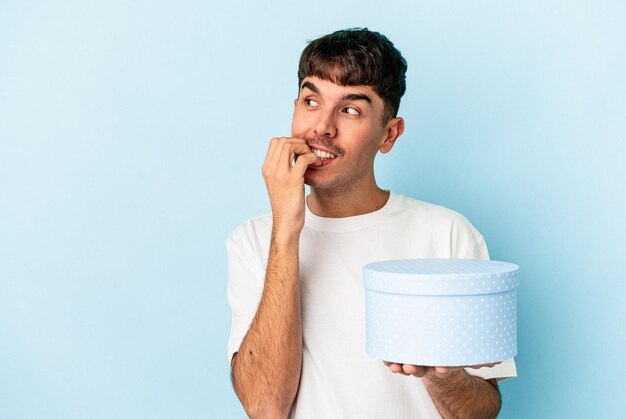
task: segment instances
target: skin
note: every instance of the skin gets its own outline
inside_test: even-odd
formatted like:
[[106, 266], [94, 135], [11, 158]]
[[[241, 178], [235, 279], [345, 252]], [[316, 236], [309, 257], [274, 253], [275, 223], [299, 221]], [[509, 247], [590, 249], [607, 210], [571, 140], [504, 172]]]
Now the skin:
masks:
[[[292, 135], [297, 138], [304, 138], [311, 147], [329, 149], [337, 155], [330, 165], [319, 167], [309, 167], [305, 173], [305, 181], [311, 188], [311, 193], [307, 198], [307, 204], [315, 214], [326, 217], [345, 217], [372, 212], [382, 207], [387, 201], [388, 193], [380, 189], [376, 184], [374, 176], [374, 158], [378, 152], [386, 153], [391, 150], [396, 140], [404, 132], [404, 122], [402, 118], [393, 118], [384, 125], [381, 123], [384, 105], [382, 99], [368, 86], [342, 86], [314, 77], [304, 79], [299, 97], [294, 102], [294, 115], [292, 125]], [[368, 97], [371, 102], [364, 100], [345, 100], [348, 95]], [[317, 92], [311, 89], [309, 83]]]
[[[341, 86], [312, 76], [303, 80], [298, 98], [294, 100], [294, 111], [291, 137], [272, 138], [262, 169], [272, 209], [273, 227], [264, 288], [259, 307], [248, 332], [232, 361], [232, 377], [235, 390], [249, 416], [253, 418], [286, 418], [297, 395], [302, 363], [302, 339], [299, 278], [299, 238], [304, 225], [305, 202], [304, 185], [309, 184], [311, 193], [305, 200], [312, 212], [322, 217], [347, 217], [376, 211], [385, 205], [390, 194], [377, 186], [374, 175], [374, 159], [378, 152], [388, 153], [404, 130], [404, 120], [398, 117], [383, 121], [384, 102], [369, 86]], [[500, 407], [500, 397], [495, 380], [486, 380], [470, 375], [461, 367], [436, 367], [401, 364], [385, 361], [391, 373], [415, 376], [423, 381], [440, 413], [446, 418], [487, 418], [496, 416]], [[329, 162], [324, 163], [311, 149], [327, 151], [336, 157]]]

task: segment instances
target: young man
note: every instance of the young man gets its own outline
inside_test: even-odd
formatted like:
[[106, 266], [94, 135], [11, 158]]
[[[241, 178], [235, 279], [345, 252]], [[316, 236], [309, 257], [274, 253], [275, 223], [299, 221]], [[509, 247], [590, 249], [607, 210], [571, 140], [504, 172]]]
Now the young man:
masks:
[[[404, 130], [404, 120], [396, 116], [405, 87], [406, 61], [385, 36], [365, 29], [339, 31], [311, 42], [302, 53], [299, 68], [299, 95], [295, 101], [291, 138], [272, 138], [262, 169], [273, 213], [242, 223], [227, 240], [229, 267], [228, 296], [232, 311], [232, 325], [228, 349], [234, 388], [247, 413], [253, 418], [431, 418], [435, 417], [486, 418], [497, 416], [501, 402], [496, 380], [516, 376], [513, 359], [494, 365], [459, 368], [405, 365], [374, 359], [365, 354], [365, 314], [361, 267], [368, 262], [397, 258], [489, 258], [483, 238], [463, 216], [448, 209], [412, 199], [377, 187], [373, 167], [375, 154], [389, 152]], [[304, 197], [304, 183], [310, 185], [310, 196]]]

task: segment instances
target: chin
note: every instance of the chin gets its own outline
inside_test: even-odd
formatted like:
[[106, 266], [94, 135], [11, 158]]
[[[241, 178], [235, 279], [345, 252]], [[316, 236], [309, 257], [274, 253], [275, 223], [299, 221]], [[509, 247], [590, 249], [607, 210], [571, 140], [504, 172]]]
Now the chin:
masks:
[[313, 188], [322, 189], [326, 189], [330, 187], [332, 187], [332, 181], [322, 179], [320, 176], [312, 175], [308, 173], [305, 173], [304, 179], [304, 183], [309, 186]]
[[306, 185], [312, 188], [319, 190], [335, 190], [340, 187], [341, 183], [338, 179], [322, 179], [311, 176], [305, 176], [304, 181]]

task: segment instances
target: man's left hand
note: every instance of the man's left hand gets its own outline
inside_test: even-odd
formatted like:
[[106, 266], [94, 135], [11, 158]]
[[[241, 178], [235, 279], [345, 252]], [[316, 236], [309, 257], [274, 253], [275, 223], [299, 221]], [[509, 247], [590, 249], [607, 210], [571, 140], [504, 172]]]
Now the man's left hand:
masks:
[[477, 365], [453, 367], [439, 366], [434, 367], [430, 366], [421, 366], [409, 364], [394, 363], [387, 361], [383, 361], [393, 373], [399, 373], [405, 375], [411, 375], [421, 378], [428, 374], [434, 374], [439, 377], [445, 377], [452, 373], [468, 368], [477, 369], [485, 367], [492, 367], [502, 363], [500, 362]]

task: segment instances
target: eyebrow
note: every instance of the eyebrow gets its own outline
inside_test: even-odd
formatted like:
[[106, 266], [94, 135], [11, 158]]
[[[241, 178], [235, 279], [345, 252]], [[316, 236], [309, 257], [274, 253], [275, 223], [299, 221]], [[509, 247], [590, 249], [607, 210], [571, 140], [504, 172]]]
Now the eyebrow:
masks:
[[366, 94], [360, 94], [348, 93], [350, 94], [346, 94], [341, 98], [342, 100], [351, 101], [362, 100], [368, 102], [370, 105], [372, 102], [371, 98]]
[[[369, 104], [372, 104], [372, 101], [369, 95], [361, 93], [357, 94], [358, 93], [347, 93], [341, 97], [341, 100], [348, 101], [352, 101], [361, 100], [365, 101]], [[302, 83], [301, 89], [307, 88], [317, 94], [321, 94], [319, 90], [311, 81], [306, 81]]]
[[306, 81], [302, 84], [301, 89], [307, 88], [317, 94], [319, 94], [320, 93], [318, 88], [312, 83], [308, 81]]

